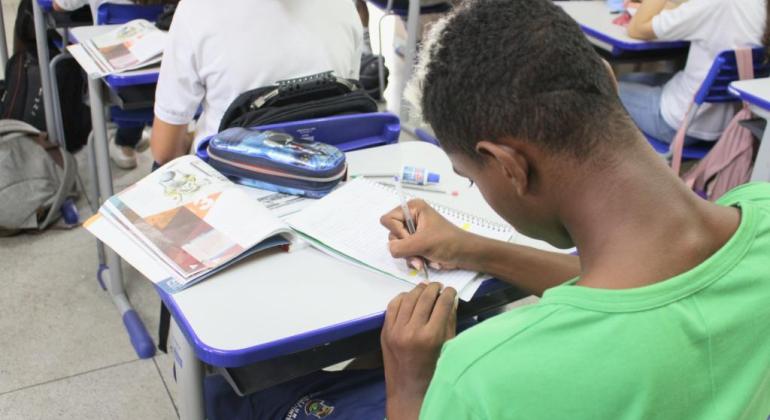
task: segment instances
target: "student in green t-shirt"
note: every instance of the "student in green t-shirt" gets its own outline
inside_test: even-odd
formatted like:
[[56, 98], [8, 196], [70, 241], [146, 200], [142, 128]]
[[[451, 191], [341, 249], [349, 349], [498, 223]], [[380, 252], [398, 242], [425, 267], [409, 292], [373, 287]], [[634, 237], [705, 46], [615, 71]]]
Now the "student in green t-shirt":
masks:
[[456, 291], [425, 284], [395, 298], [389, 305], [382, 334], [388, 420], [423, 418], [428, 419], [766, 419], [770, 413], [770, 184], [749, 184], [731, 191], [715, 204], [702, 200], [685, 186], [649, 146], [619, 102], [612, 73], [592, 48], [575, 22], [549, 0], [487, 0], [464, 3], [434, 27], [425, 42], [412, 93], [425, 121], [433, 127], [457, 173], [476, 183], [488, 203], [520, 232], [563, 248], [577, 247], [580, 257], [550, 253], [474, 236], [452, 226], [422, 201], [409, 202], [417, 224], [416, 234], [408, 235], [400, 208], [382, 217], [391, 232], [390, 250], [395, 257], [426, 257], [434, 267], [457, 267], [485, 272], [543, 297], [539, 303], [498, 315], [454, 337]]

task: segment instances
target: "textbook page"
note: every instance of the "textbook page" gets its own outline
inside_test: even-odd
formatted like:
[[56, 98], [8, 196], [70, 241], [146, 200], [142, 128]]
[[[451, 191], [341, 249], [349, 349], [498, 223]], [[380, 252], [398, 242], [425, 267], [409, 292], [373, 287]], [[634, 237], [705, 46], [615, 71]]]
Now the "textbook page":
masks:
[[142, 19], [137, 19], [129, 22], [109, 32], [67, 47], [69, 51], [90, 77], [103, 77], [110, 74], [119, 73], [140, 68], [159, 63], [166, 44], [167, 33], [158, 29], [151, 23]]
[[[388, 249], [388, 230], [379, 223], [380, 217], [400, 204], [400, 199], [393, 189], [358, 177], [309, 206], [297, 214], [287, 219], [287, 223], [296, 230], [310, 239], [311, 243], [328, 252], [332, 251], [345, 256], [358, 263], [402, 280], [417, 284], [424, 280], [422, 273], [408, 267], [403, 259], [392, 258]], [[509, 238], [512, 232], [510, 228], [443, 207], [437, 206], [437, 210], [455, 224], [472, 232], [496, 239], [505, 240]], [[460, 292], [465, 290], [479, 274], [465, 270], [438, 271], [430, 270], [430, 280], [439, 282]], [[469, 292], [460, 297], [468, 297]]]
[[290, 243], [294, 236], [289, 227], [257, 201], [252, 199], [226, 178], [197, 157], [189, 155], [172, 161], [120, 193], [108, 199], [100, 209], [98, 216], [122, 233], [123, 240], [132, 242], [166, 270], [171, 278], [170, 289], [183, 288], [253, 253], [266, 248]]

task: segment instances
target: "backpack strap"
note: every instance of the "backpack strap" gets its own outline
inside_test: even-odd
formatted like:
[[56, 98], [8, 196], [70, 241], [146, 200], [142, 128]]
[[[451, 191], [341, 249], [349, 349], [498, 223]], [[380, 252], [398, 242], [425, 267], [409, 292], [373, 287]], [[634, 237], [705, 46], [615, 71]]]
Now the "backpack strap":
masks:
[[694, 99], [690, 104], [683, 120], [670, 146], [670, 149], [672, 153], [672, 158], [671, 163], [672, 169], [677, 176], [680, 174], [683, 150], [686, 133], [690, 123], [690, 119], [694, 117], [693, 113], [694, 103]]
[[[754, 73], [753, 52], [754, 51], [750, 48], [735, 49], [736, 61], [738, 70], [739, 80], [745, 80], [754, 79], [755, 75]], [[749, 107], [747, 103], [743, 101], [743, 107], [745, 108]]]

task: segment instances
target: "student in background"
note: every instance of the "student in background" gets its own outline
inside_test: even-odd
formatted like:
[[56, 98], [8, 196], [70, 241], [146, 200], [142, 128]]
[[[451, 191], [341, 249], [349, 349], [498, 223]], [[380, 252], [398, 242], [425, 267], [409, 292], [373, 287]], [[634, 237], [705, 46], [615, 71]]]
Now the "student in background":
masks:
[[[149, 140], [143, 137], [143, 133], [144, 127], [138, 126], [139, 127], [119, 128], [110, 136], [109, 143], [109, 149], [110, 157], [117, 166], [123, 169], [134, 169], [137, 165], [136, 152], [143, 152], [149, 145]], [[108, 3], [129, 5], [132, 4], [144, 5], [157, 4], [174, 4], [178, 0], [54, 0], [53, 5], [54, 9], [58, 11], [73, 11], [85, 6], [90, 6], [92, 17], [96, 24], [98, 9], [102, 4]]]
[[54, 0], [53, 5], [54, 9], [58, 11], [73, 11], [78, 9], [87, 5], [90, 6], [93, 20], [96, 21], [99, 6], [106, 3], [129, 5], [133, 4], [146, 5], [173, 4], [178, 2], [178, 0]]
[[195, 129], [195, 141], [216, 133], [221, 117], [229, 105], [240, 93], [281, 80], [332, 70], [337, 76], [358, 79], [362, 40], [362, 24], [352, 0], [232, 0], [225, 3], [208, 0], [183, 0], [178, 6], [169, 33], [169, 39], [162, 62], [155, 103], [155, 119], [151, 141], [152, 152], [156, 162], [162, 164], [189, 152], [192, 140], [186, 132], [200, 106], [203, 110]]
[[[765, 32], [770, 30], [766, 22], [770, 16], [766, 0], [690, 0], [679, 5], [663, 0], [644, 0], [627, 28], [629, 36], [640, 39], [689, 40], [691, 44], [685, 69], [675, 74], [635, 74], [620, 78], [619, 94], [624, 105], [640, 129], [644, 132], [664, 142], [671, 142], [681, 124], [697, 90], [705, 78], [715, 58], [721, 51], [768, 44], [769, 39]], [[704, 104], [690, 125], [687, 134], [686, 143], [717, 140], [734, 115], [735, 109], [731, 104]]]

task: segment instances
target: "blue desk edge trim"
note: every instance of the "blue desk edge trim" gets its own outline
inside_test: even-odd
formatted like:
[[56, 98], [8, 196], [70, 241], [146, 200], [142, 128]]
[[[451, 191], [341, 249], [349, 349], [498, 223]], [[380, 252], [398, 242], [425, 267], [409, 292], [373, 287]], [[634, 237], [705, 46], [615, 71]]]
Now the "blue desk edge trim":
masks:
[[[173, 296], [156, 286], [156, 290], [175, 320], [188, 341], [192, 346], [196, 355], [202, 362], [219, 367], [239, 367], [309, 349], [330, 342], [350, 337], [356, 334], [382, 327], [384, 319], [384, 311], [339, 324], [329, 326], [273, 341], [238, 350], [223, 350], [212, 347], [203, 342], [195, 333], [189, 323], [180, 310]], [[510, 286], [498, 280], [492, 279], [484, 282], [475, 295], [483, 294]]]
[[622, 51], [648, 51], [685, 48], [689, 46], [689, 42], [685, 41], [664, 41], [646, 42], [632, 43], [618, 40], [607, 35], [601, 32], [584, 25], [580, 24], [581, 29], [588, 35], [607, 43], [616, 48]]
[[53, 0], [37, 0], [38, 4], [41, 8], [42, 11], [47, 12], [52, 11], [53, 9]]
[[123, 88], [128, 87], [147, 84], [156, 84], [159, 77], [159, 72], [136, 75], [115, 74], [106, 76], [104, 79], [108, 86], [113, 89]]
[[[730, 85], [729, 88], [730, 93], [753, 105], [757, 106], [770, 111], [770, 102], [757, 96], [740, 89], [737, 89]], [[770, 83], [770, 81], [767, 82]]]

